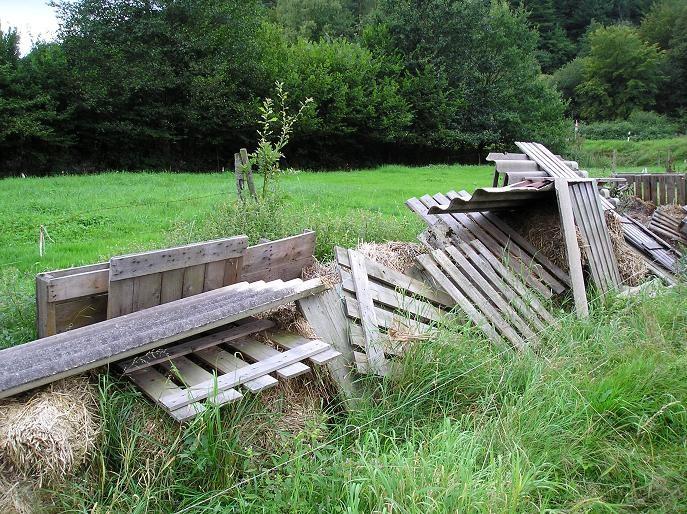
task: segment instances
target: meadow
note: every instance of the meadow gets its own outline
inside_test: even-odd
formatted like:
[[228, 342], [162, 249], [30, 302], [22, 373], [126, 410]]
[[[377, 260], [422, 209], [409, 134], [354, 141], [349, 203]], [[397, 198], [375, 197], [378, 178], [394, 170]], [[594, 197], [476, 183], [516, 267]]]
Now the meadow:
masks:
[[[111, 375], [94, 376], [103, 426], [100, 444], [85, 470], [65, 482], [45, 485], [46, 504], [55, 512], [336, 512], [347, 513], [560, 512], [687, 512], [687, 292], [683, 284], [652, 297], [594, 299], [590, 318], [581, 322], [566, 314], [543, 335], [539, 347], [520, 353], [495, 349], [476, 330], [456, 323], [441, 327], [437, 336], [414, 347], [404, 359], [399, 374], [384, 380], [365, 380], [363, 399], [348, 413], [330, 396], [323, 376], [298, 379], [294, 385], [208, 412], [181, 429], [143, 399], [131, 385]], [[262, 208], [237, 208], [231, 174], [116, 173], [2, 180], [0, 188], [0, 348], [33, 339], [33, 274], [39, 271], [101, 261], [111, 255], [244, 232], [255, 241], [259, 236], [277, 237], [311, 227], [318, 231], [318, 258], [327, 259], [334, 244], [352, 246], [359, 240], [414, 240], [422, 225], [404, 206], [405, 198], [430, 192], [490, 185], [492, 166], [434, 166], [419, 168], [387, 166], [371, 171], [287, 174], [280, 182], [281, 197]], [[49, 235], [42, 258], [38, 253], [38, 232], [42, 224]]]

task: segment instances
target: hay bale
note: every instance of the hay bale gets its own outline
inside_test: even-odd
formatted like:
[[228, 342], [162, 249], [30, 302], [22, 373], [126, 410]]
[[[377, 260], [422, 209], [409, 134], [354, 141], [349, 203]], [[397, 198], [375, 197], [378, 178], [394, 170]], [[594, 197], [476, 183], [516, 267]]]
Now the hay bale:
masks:
[[0, 511], [4, 514], [32, 514], [37, 512], [41, 512], [40, 502], [37, 496], [35, 483], [12, 480], [7, 479], [12, 473], [0, 467]]
[[96, 398], [86, 377], [77, 377], [54, 383], [27, 396], [11, 398], [0, 404], [0, 462], [19, 477], [35, 480], [39, 486], [44, 482], [54, 482], [69, 476], [84, 463], [94, 446], [99, 430]]
[[356, 250], [372, 260], [394, 270], [405, 274], [414, 264], [417, 256], [428, 252], [426, 248], [418, 243], [389, 241], [384, 243], [359, 243]]
[[[543, 255], [565, 272], [569, 272], [565, 242], [561, 227], [557, 204], [542, 205], [518, 211], [517, 218], [504, 220], [514, 229], [527, 240]], [[576, 227], [578, 244], [582, 250], [587, 244]], [[582, 266], [587, 264], [585, 252], [581, 252]]]
[[625, 241], [622, 225], [618, 217], [612, 211], [607, 211], [605, 215], [613, 250], [616, 258], [622, 283], [632, 287], [637, 286], [643, 282], [648, 274], [648, 269], [645, 262], [638, 252]]

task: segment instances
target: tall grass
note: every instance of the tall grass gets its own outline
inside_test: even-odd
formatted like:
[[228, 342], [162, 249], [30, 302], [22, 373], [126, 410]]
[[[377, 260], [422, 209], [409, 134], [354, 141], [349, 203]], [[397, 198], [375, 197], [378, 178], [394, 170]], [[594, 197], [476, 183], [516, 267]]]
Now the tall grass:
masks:
[[61, 509], [129, 512], [185, 510], [189, 512], [447, 512], [614, 512], [620, 510], [684, 511], [687, 494], [687, 353], [687, 298], [684, 284], [655, 298], [617, 299], [595, 305], [589, 320], [561, 319], [560, 326], [546, 333], [538, 347], [523, 353], [496, 350], [473, 329], [458, 324], [441, 328], [435, 339], [417, 344], [405, 357], [398, 374], [383, 380], [364, 380], [365, 396], [353, 412], [325, 409], [326, 425], [281, 439], [281, 443], [259, 450], [251, 433], [269, 434], [279, 414], [265, 411], [251, 398], [228, 408], [210, 411], [186, 429], [179, 429], [138, 400], [132, 389], [101, 379], [106, 434], [96, 459], [82, 478], [68, 484], [56, 495]]

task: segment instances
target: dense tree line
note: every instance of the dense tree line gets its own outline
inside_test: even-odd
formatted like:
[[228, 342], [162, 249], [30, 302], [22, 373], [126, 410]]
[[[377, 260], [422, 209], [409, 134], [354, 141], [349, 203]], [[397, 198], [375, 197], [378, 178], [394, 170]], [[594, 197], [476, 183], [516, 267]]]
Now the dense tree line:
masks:
[[685, 107], [686, 3], [681, 0], [664, 0], [652, 6], [647, 0], [529, 0], [521, 2], [496, 0], [79, 0], [56, 2], [61, 26], [56, 43], [37, 43], [28, 55], [19, 57], [16, 31], [5, 27], [0, 34], [0, 172], [119, 169], [216, 169], [230, 164], [232, 153], [242, 146], [254, 147], [260, 101], [273, 94], [275, 81], [282, 81], [295, 105], [308, 96], [315, 100], [297, 128], [288, 152], [289, 164], [320, 168], [362, 165], [385, 161], [426, 162], [458, 158], [475, 161], [489, 149], [507, 145], [515, 139], [537, 139], [559, 149], [571, 132], [570, 115], [594, 119], [623, 117], [640, 108], [675, 113]]

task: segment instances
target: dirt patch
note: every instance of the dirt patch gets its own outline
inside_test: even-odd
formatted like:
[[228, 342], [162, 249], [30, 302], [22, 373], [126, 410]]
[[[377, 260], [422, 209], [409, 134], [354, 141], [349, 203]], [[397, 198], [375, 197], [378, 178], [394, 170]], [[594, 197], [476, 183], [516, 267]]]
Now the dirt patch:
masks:
[[644, 225], [648, 225], [649, 222], [653, 213], [656, 209], [656, 207], [653, 203], [645, 201], [635, 196], [623, 196], [620, 200], [617, 210], [618, 213], [628, 216]]

